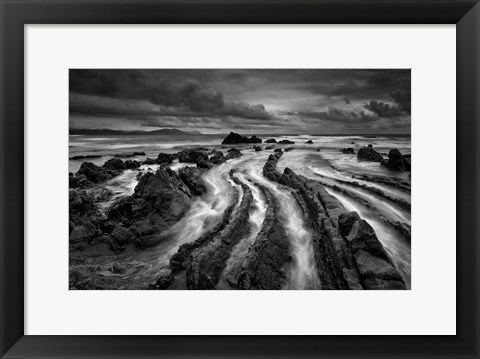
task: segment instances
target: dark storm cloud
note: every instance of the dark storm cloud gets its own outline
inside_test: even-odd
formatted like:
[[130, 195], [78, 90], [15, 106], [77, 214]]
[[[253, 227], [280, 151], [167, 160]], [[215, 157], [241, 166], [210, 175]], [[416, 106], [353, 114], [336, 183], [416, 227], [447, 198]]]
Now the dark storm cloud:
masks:
[[98, 118], [98, 126], [108, 125], [112, 129], [118, 124], [129, 129], [165, 127], [223, 132], [235, 129], [256, 133], [294, 133], [304, 133], [324, 131], [339, 133], [353, 131], [375, 132], [388, 130], [410, 132], [411, 93], [410, 88], [410, 70], [355, 70], [351, 69], [333, 70], [296, 69], [282, 70], [250, 69], [229, 69], [207, 70], [202, 69], [178, 70], [153, 70], [89, 69], [85, 70], [70, 70], [70, 122], [72, 126], [91, 126]]
[[398, 104], [401, 110], [410, 115], [411, 113], [411, 92], [409, 87], [408, 91], [400, 91], [392, 93], [390, 95], [394, 101]]
[[259, 104], [252, 105], [244, 102], [226, 101], [222, 92], [212, 88], [208, 88], [195, 79], [177, 79], [163, 75], [164, 72], [153, 72], [137, 70], [70, 70], [70, 93], [86, 94], [120, 99], [145, 100], [160, 106], [178, 108], [197, 113], [209, 113], [217, 115], [234, 116], [242, 118], [268, 120], [274, 117], [266, 111], [263, 105]]
[[307, 119], [314, 119], [318, 120], [334, 122], [339, 123], [363, 123], [370, 122], [378, 120], [378, 118], [374, 116], [365, 115], [364, 111], [358, 111], [341, 109], [336, 107], [329, 107], [326, 111], [310, 112], [306, 112], [302, 111], [290, 113], [290, 115], [297, 115], [303, 117]]
[[388, 104], [381, 102], [373, 100], [364, 105], [365, 109], [366, 109], [376, 114], [380, 117], [398, 117], [402, 115], [402, 110], [397, 106], [392, 106]]

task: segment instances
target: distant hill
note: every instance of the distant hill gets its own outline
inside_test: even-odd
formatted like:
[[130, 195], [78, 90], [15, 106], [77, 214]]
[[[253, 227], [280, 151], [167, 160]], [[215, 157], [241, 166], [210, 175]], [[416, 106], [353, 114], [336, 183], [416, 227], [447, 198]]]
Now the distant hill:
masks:
[[150, 131], [125, 131], [121, 130], [101, 129], [70, 129], [69, 132], [70, 135], [94, 135], [98, 136], [111, 135], [121, 136], [122, 135], [186, 135], [203, 134], [198, 131], [183, 131], [176, 129], [162, 129]]

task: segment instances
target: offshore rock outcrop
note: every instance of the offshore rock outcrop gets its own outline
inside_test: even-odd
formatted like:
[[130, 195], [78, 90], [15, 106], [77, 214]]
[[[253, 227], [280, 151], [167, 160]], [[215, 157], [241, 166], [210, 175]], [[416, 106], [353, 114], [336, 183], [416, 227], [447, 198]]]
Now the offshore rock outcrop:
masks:
[[374, 150], [372, 145], [368, 145], [367, 147], [361, 147], [357, 154], [357, 159], [365, 161], [380, 162], [384, 161], [383, 160], [383, 156], [378, 152]]
[[408, 157], [402, 155], [400, 151], [397, 149], [393, 149], [391, 150], [390, 150], [388, 155], [388, 159], [381, 162], [381, 165], [393, 171], [397, 171], [399, 172], [406, 171], [410, 171], [411, 169], [411, 165], [410, 158], [406, 158]]
[[171, 164], [173, 161], [177, 156], [176, 156], [172, 154], [163, 153], [159, 153], [156, 160], [154, 161], [158, 164]]
[[[378, 266], [383, 263], [384, 258], [380, 248], [386, 253], [382, 245], [369, 225], [364, 221], [357, 225], [354, 230], [346, 224], [340, 232], [339, 218], [347, 212], [341, 203], [333, 196], [329, 194], [319, 182], [302, 176], [297, 176], [291, 169], [285, 168], [283, 175], [276, 170], [276, 165], [282, 154], [278, 153], [269, 156], [262, 173], [268, 178], [297, 190], [299, 197], [298, 202], [307, 214], [307, 222], [312, 227], [313, 233], [314, 247], [318, 273], [321, 280], [323, 289], [397, 289], [405, 286], [400, 276], [392, 264], [388, 271], [383, 267], [377, 272]], [[373, 253], [378, 254], [379, 260], [373, 260]], [[364, 240], [363, 247], [358, 244]], [[357, 249], [362, 248], [363, 252]], [[375, 273], [370, 276], [370, 272]], [[369, 253], [368, 257], [365, 253]]]
[[231, 170], [229, 176], [237, 185], [241, 186], [243, 194], [241, 202], [239, 206], [234, 212], [232, 217], [225, 229], [217, 234], [214, 239], [192, 252], [186, 271], [187, 289], [214, 289], [218, 282], [233, 248], [239, 241], [248, 235], [250, 229], [249, 220], [249, 209], [253, 200], [253, 196], [249, 186], [245, 184], [232, 174]]
[[141, 151], [135, 151], [137, 152], [125, 153], [115, 154], [114, 157], [119, 158], [128, 158], [140, 156], [145, 156], [146, 154], [145, 152]]
[[266, 187], [256, 184], [261, 190], [266, 200], [267, 208], [264, 221], [255, 241], [249, 250], [246, 258], [243, 263], [238, 282], [238, 289], [253, 290], [265, 289], [270, 290], [275, 290], [282, 289], [285, 283], [287, 275], [287, 269], [293, 260], [290, 254], [290, 246], [284, 225], [279, 217], [279, 205], [278, 201]]
[[242, 136], [239, 134], [234, 132], [230, 132], [230, 133], [222, 142], [222, 144], [234, 144], [255, 143], [262, 143], [262, 140], [258, 138], [254, 135], [250, 138]]
[[355, 153], [353, 148], [344, 148], [343, 150], [342, 148], [342, 153], [345, 154], [350, 154], [354, 155]]

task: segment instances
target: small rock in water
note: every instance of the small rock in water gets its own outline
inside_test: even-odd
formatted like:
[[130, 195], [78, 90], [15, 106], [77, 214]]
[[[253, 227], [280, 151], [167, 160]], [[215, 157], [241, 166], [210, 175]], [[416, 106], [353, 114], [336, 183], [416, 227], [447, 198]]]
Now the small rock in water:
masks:
[[380, 162], [384, 159], [383, 158], [381, 154], [374, 150], [372, 145], [370, 144], [369, 143], [368, 147], [363, 147], [358, 151], [357, 155], [357, 159], [365, 161]]
[[384, 160], [380, 163], [384, 166], [393, 171], [410, 171], [411, 167], [410, 159], [409, 159], [402, 155], [400, 151], [397, 149], [391, 149], [388, 155], [388, 160]]
[[352, 148], [344, 148], [343, 150], [342, 148], [342, 153], [345, 154], [355, 154], [354, 149]]

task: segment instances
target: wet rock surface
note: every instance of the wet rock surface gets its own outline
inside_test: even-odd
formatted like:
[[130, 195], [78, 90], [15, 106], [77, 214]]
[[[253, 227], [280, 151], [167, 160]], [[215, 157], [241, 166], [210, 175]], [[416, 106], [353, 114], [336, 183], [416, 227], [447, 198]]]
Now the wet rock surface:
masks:
[[393, 149], [391, 150], [390, 150], [388, 155], [388, 159], [382, 161], [381, 164], [387, 168], [393, 171], [403, 172], [404, 171], [410, 171], [411, 169], [411, 165], [410, 158], [406, 158], [408, 157], [402, 155], [400, 151], [397, 149]]
[[232, 214], [240, 197], [240, 194], [238, 190], [234, 189], [234, 193], [230, 203], [223, 214], [222, 218], [216, 226], [211, 230], [207, 232], [195, 241], [181, 245], [176, 253], [170, 258], [170, 267], [173, 274], [176, 274], [185, 269], [188, 265], [190, 258], [190, 256], [194, 250], [212, 241], [219, 233], [223, 231], [230, 222]]
[[[339, 178], [326, 180], [312, 179], [299, 175], [287, 167], [280, 173], [275, 167], [283, 154], [287, 160], [296, 159], [307, 147], [301, 146], [292, 153], [287, 154], [294, 147], [270, 145], [263, 149], [271, 152], [253, 154], [262, 150], [261, 146], [237, 146], [245, 151], [245, 159], [231, 163], [242, 170], [229, 172], [228, 206], [224, 201], [221, 212], [215, 209], [217, 200], [204, 210], [212, 213], [204, 221], [199, 235], [174, 249], [162, 263], [163, 268], [147, 281], [133, 283], [129, 278], [148, 269], [148, 265], [136, 262], [134, 253], [148, 253], [154, 247], [163, 249], [177, 233], [178, 223], [190, 209], [208, 197], [206, 182], [210, 186], [215, 183], [206, 174], [218, 173], [214, 167], [243, 156], [239, 149], [223, 146], [222, 151], [210, 148], [188, 147], [177, 153], [163, 153], [140, 162], [134, 159], [122, 160], [120, 155], [109, 159], [101, 166], [85, 161], [77, 173], [69, 173], [70, 197], [70, 289], [280, 289], [291, 288], [291, 273], [298, 262], [293, 245], [292, 225], [283, 208], [286, 197], [295, 200], [295, 213], [301, 220], [312, 246], [309, 262], [316, 277], [315, 289], [405, 289], [409, 282], [409, 277], [398, 271], [390, 257], [392, 250], [388, 241], [384, 249], [373, 228], [355, 212], [349, 212], [336, 197], [336, 192], [346, 207], [350, 200], [367, 208], [373, 216], [410, 241], [411, 230], [408, 224], [385, 217], [375, 206], [375, 202], [363, 198], [356, 192], [364, 192], [409, 210], [408, 194], [392, 196], [399, 192]], [[400, 173], [394, 177], [352, 172], [345, 177], [380, 184], [409, 193], [411, 184], [406, 175]], [[245, 165], [253, 155], [261, 158], [260, 165], [268, 157], [262, 168], [263, 176], [276, 183], [273, 189], [264, 178], [259, 184]], [[409, 161], [409, 156], [390, 151], [388, 160], [381, 162], [382, 166], [397, 172], [406, 171], [395, 163]], [[121, 197], [121, 191], [111, 191], [135, 176], [138, 181], [133, 194]], [[89, 257], [97, 248], [109, 252], [115, 261], [107, 264]], [[253, 222], [259, 207], [252, 205], [253, 201], [263, 203], [262, 215]], [[261, 143], [260, 139], [253, 136], [246, 143]], [[352, 148], [344, 148], [342, 153], [355, 154]], [[291, 144], [291, 140], [282, 140], [278, 144]], [[204, 196], [192, 202], [194, 196]], [[125, 189], [131, 193], [133, 186]], [[108, 181], [119, 175], [118, 180]]]
[[264, 221], [261, 229], [254, 243], [251, 247], [245, 260], [242, 267], [238, 284], [238, 289], [251, 290], [257, 290], [261, 289], [274, 290], [282, 289], [286, 281], [287, 269], [292, 260], [290, 253], [290, 246], [284, 225], [279, 217], [279, 204], [270, 191], [265, 187], [259, 185], [266, 199], [267, 205], [267, 209]]
[[282, 174], [276, 170], [276, 165], [281, 156], [280, 152], [279, 154], [270, 155], [263, 169], [263, 175], [272, 180], [298, 190], [299, 203], [307, 214], [308, 221], [313, 231], [315, 256], [323, 289], [406, 289], [402, 278], [393, 265], [386, 252], [370, 225], [356, 214], [349, 214], [341, 203], [333, 196], [329, 194], [319, 182], [296, 174], [287, 167]]
[[363, 147], [358, 150], [357, 157], [359, 160], [377, 162], [382, 162], [383, 160], [383, 156], [378, 152], [374, 150], [372, 145], [368, 145], [367, 147]]
[[248, 220], [249, 216], [248, 208], [252, 205], [253, 197], [250, 188], [233, 175], [233, 171], [230, 171], [230, 177], [237, 185], [241, 186], [243, 194], [241, 202], [227, 226], [222, 232], [218, 233], [216, 237], [206, 245], [199, 248], [192, 252], [190, 260], [186, 269], [187, 289], [214, 289], [219, 280], [226, 263], [235, 244], [248, 234], [250, 229]]
[[101, 226], [105, 218], [98, 209], [94, 202], [93, 196], [87, 194], [86, 190], [70, 190], [69, 193], [69, 244], [70, 250], [80, 249], [84, 249], [89, 246], [101, 242], [100, 237], [103, 233]]
[[180, 178], [187, 186], [194, 195], [201, 195], [207, 192], [207, 188], [203, 179], [202, 176], [203, 171], [201, 169], [193, 167], [184, 167], [179, 169], [178, 174]]
[[353, 256], [363, 285], [365, 289], [405, 289], [405, 285], [401, 277], [395, 268], [382, 245], [379, 241], [372, 227], [364, 220], [362, 220], [356, 212], [348, 212], [340, 215], [338, 221], [339, 230], [346, 241]]

